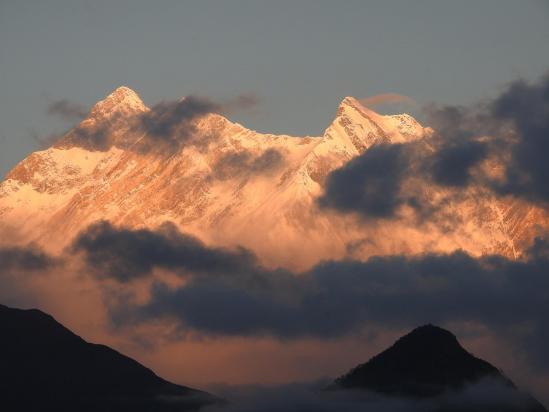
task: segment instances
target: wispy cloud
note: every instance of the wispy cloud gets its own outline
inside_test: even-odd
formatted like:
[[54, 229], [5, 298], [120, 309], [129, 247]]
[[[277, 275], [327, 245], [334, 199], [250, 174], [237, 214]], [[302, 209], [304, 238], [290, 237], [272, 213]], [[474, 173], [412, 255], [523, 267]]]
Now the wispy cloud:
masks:
[[359, 99], [359, 101], [362, 105], [366, 107], [373, 108], [380, 105], [395, 104], [402, 104], [417, 105], [416, 101], [410, 97], [395, 93], [384, 93]]
[[89, 110], [84, 106], [80, 104], [70, 101], [66, 99], [61, 99], [52, 102], [48, 105], [47, 112], [48, 114], [58, 116], [68, 121], [79, 121], [85, 118]]

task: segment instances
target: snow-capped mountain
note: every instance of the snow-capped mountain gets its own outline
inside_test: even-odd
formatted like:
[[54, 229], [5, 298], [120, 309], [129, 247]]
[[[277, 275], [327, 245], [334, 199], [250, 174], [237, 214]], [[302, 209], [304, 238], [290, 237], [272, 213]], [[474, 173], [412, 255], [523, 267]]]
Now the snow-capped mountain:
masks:
[[409, 115], [381, 116], [347, 96], [340, 104], [335, 118], [322, 136], [299, 137], [258, 133], [217, 114], [204, 114], [192, 119], [187, 126], [191, 138], [175, 150], [140, 150], [148, 131], [136, 126], [137, 119], [150, 112], [135, 92], [126, 87], [120, 87], [92, 108], [87, 118], [50, 148], [32, 153], [9, 172], [0, 187], [0, 227], [11, 241], [22, 242], [34, 241], [51, 251], [60, 251], [83, 229], [94, 221], [106, 219], [118, 225], [153, 228], [167, 221], [211, 244], [231, 246], [241, 245], [254, 251], [267, 266], [278, 265], [302, 269], [321, 260], [346, 256], [359, 258], [377, 254], [464, 250], [474, 254], [493, 252], [516, 256], [530, 243], [537, 224], [547, 225], [547, 216], [542, 210], [518, 202], [482, 201], [472, 198], [448, 206], [448, 212], [458, 217], [459, 224], [448, 225], [437, 220], [422, 223], [400, 219], [381, 223], [370, 223], [319, 208], [317, 202], [328, 174], [377, 143], [401, 143], [429, 137], [432, 131], [423, 127]]

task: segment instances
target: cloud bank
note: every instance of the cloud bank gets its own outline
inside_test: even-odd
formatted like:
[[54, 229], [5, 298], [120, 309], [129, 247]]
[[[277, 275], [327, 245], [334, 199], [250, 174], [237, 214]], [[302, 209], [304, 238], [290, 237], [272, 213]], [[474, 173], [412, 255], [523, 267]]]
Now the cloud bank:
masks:
[[[549, 278], [546, 273], [549, 266], [549, 244], [540, 237], [522, 260], [511, 260], [498, 256], [473, 257], [461, 252], [444, 255], [394, 256], [374, 257], [364, 261], [345, 260], [325, 262], [303, 273], [267, 269], [261, 266], [253, 254], [245, 249], [211, 247], [168, 224], [156, 230], [131, 230], [100, 222], [83, 231], [63, 256], [54, 258], [34, 248], [3, 248], [0, 252], [0, 281], [3, 285], [2, 297], [14, 305], [19, 298], [26, 305], [32, 302], [30, 295], [18, 289], [28, 287], [35, 278], [41, 293], [60, 293], [59, 285], [48, 285], [56, 273], [72, 273], [81, 277], [73, 282], [86, 285], [84, 290], [103, 299], [102, 313], [110, 319], [110, 328], [118, 334], [140, 330], [155, 330], [162, 338], [182, 342], [189, 336], [200, 336], [208, 340], [242, 339], [246, 340], [271, 339], [287, 343], [301, 340], [336, 341], [369, 331], [402, 331], [426, 323], [476, 325], [512, 350], [538, 376], [548, 375], [549, 363], [546, 348], [549, 343]], [[71, 301], [77, 305], [84, 295], [76, 294]], [[165, 272], [176, 278], [177, 283], [164, 276]], [[66, 274], [57, 279], [69, 279]]]
[[549, 167], [545, 157], [549, 150], [549, 73], [534, 84], [520, 80], [513, 82], [498, 96], [487, 103], [466, 107], [447, 106], [443, 107], [432, 106], [425, 108], [429, 121], [435, 132], [434, 137], [398, 145], [373, 147], [328, 176], [325, 192], [319, 202], [320, 206], [330, 208], [345, 213], [354, 213], [365, 218], [393, 218], [402, 207], [408, 206], [419, 211], [432, 210], [434, 199], [428, 195], [429, 187], [459, 190], [472, 188], [489, 192], [499, 196], [510, 196], [529, 201], [546, 208], [549, 201]]
[[[500, 256], [473, 257], [461, 252], [444, 255], [394, 256], [374, 257], [364, 261], [349, 260], [325, 262], [304, 273], [295, 273], [285, 270], [268, 270], [259, 265], [252, 253], [243, 249], [230, 249], [211, 248], [169, 226], [156, 231], [119, 229], [104, 222], [93, 226], [75, 241], [72, 249], [82, 255], [92, 273], [101, 278], [126, 283], [147, 277], [151, 281], [147, 302], [129, 302], [126, 296], [112, 307], [113, 318], [126, 325], [168, 320], [175, 323], [180, 331], [191, 330], [210, 336], [270, 336], [280, 339], [293, 339], [307, 337], [326, 339], [339, 338], [367, 327], [408, 328], [425, 323], [446, 324], [452, 322], [467, 322], [481, 324], [509, 339], [518, 347], [522, 347], [538, 368], [549, 369], [549, 357], [544, 349], [549, 343], [549, 279], [546, 270], [549, 265], [549, 246], [545, 240], [539, 238], [523, 260], [510, 260]], [[154, 269], [168, 269], [185, 281], [175, 287], [154, 277]]]

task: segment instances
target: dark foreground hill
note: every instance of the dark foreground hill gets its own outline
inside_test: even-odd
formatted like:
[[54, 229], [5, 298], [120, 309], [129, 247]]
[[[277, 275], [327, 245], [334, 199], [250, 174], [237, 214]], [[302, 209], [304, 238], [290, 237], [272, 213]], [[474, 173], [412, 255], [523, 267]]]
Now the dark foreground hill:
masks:
[[[391, 347], [337, 379], [329, 389], [361, 389], [391, 397], [410, 398], [436, 405], [435, 410], [446, 411], [548, 412], [542, 405], [530, 396], [519, 391], [513, 383], [491, 364], [472, 355], [463, 348], [451, 332], [435, 326], [428, 325], [417, 328], [410, 333], [402, 337]], [[485, 396], [477, 396], [477, 400], [471, 395], [479, 392], [470, 389], [475, 387], [488, 388]], [[460, 393], [468, 395], [462, 397], [463, 402], [459, 402]]]
[[0, 411], [126, 411], [191, 411], [219, 400], [204, 392], [173, 384], [159, 377], [146, 367], [106, 346], [87, 342], [67, 329], [50, 316], [38, 310], [19, 310], [0, 305]]

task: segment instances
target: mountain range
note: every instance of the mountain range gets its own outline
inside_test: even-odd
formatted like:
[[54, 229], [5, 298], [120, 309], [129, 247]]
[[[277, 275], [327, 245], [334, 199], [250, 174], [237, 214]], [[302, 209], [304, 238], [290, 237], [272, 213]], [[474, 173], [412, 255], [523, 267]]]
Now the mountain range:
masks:
[[518, 258], [529, 246], [540, 227], [548, 227], [549, 219], [545, 211], [522, 201], [496, 198], [489, 195], [479, 197], [464, 191], [458, 199], [447, 204], [443, 214], [447, 219], [427, 219], [421, 222], [405, 216], [380, 222], [373, 222], [320, 207], [318, 200], [324, 191], [327, 175], [378, 144], [390, 145], [430, 139], [434, 131], [420, 124], [410, 115], [381, 115], [366, 107], [353, 97], [346, 97], [338, 107], [335, 118], [321, 136], [298, 137], [255, 132], [216, 113], [200, 113], [162, 131], [167, 135], [160, 139], [154, 109], [147, 108], [136, 93], [127, 87], [119, 87], [103, 100], [96, 103], [82, 122], [46, 149], [31, 153], [11, 170], [0, 185], [0, 229], [12, 243], [36, 242], [50, 252], [59, 252], [83, 229], [97, 220], [108, 220], [114, 224], [132, 228], [155, 228], [167, 221], [209, 244], [231, 247], [243, 246], [253, 251], [266, 266], [305, 269], [321, 260], [349, 257], [361, 260], [373, 255], [449, 252], [460, 248], [473, 255], [496, 253]]

